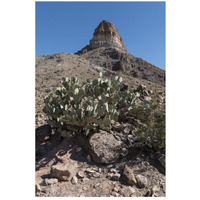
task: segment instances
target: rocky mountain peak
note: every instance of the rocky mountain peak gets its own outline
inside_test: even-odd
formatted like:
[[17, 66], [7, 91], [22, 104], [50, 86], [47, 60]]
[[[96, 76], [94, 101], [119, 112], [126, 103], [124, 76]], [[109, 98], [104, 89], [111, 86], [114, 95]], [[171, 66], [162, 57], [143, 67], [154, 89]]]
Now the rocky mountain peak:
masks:
[[94, 32], [93, 34], [93, 38], [90, 40], [90, 44], [84, 47], [84, 48], [77, 52], [77, 54], [80, 54], [85, 53], [94, 49], [101, 47], [106, 47], [117, 48], [118, 50], [125, 51], [126, 53], [126, 49], [122, 39], [118, 31], [115, 26], [111, 23], [105, 20], [103, 20], [97, 27]]
[[93, 36], [93, 37], [90, 41], [90, 46], [92, 49], [100, 47], [116, 47], [120, 49], [125, 51], [126, 50], [123, 42], [121, 37], [120, 36], [118, 31], [115, 26], [111, 23], [105, 20], [103, 20], [98, 26], [95, 30]]

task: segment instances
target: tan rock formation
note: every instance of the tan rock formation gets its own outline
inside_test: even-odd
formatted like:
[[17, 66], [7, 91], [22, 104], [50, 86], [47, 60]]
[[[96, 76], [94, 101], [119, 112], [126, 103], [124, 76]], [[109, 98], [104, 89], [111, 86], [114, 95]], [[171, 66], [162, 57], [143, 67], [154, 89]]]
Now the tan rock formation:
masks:
[[126, 53], [126, 49], [122, 39], [118, 31], [115, 26], [111, 23], [107, 21], [103, 20], [98, 26], [95, 30], [93, 34], [93, 38], [90, 40], [90, 44], [81, 49], [81, 50], [75, 53], [79, 55], [82, 54], [87, 53], [87, 52], [100, 47], [106, 47], [117, 48], [118, 50], [125, 51]]
[[118, 31], [115, 26], [111, 23], [107, 21], [103, 20], [98, 26], [95, 30], [93, 36], [93, 37], [90, 41], [90, 46], [92, 49], [100, 47], [116, 47], [122, 50], [126, 51], [124, 44], [121, 37], [120, 36]]

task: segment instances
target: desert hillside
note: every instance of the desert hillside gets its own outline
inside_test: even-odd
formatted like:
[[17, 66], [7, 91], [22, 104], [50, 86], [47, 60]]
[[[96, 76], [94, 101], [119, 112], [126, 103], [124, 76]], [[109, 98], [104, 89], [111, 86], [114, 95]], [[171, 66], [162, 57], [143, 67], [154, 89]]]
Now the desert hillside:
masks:
[[[161, 197], [165, 196], [165, 137], [165, 111], [165, 71], [164, 71], [149, 63], [128, 53], [116, 27], [109, 22], [103, 20], [95, 30], [93, 36], [88, 45], [74, 54], [60, 53], [49, 55], [37, 56], [35, 60], [35, 91], [36, 105], [35, 109], [36, 147], [36, 177], [35, 182], [36, 192], [36, 196], [43, 197], [137, 197], [145, 196], [148, 197]], [[54, 119], [53, 115], [48, 109], [49, 105], [55, 106], [53, 113], [58, 108], [63, 110], [68, 119], [71, 117], [69, 113], [78, 108], [82, 114], [90, 112], [81, 106], [90, 98], [86, 94], [87, 91], [81, 88], [77, 89], [66, 94], [67, 90], [63, 93], [61, 92], [65, 90], [57, 89], [65, 84], [67, 89], [72, 82], [72, 77], [77, 78], [80, 85], [84, 82], [94, 86], [99, 93], [99, 88], [110, 92], [109, 94], [99, 96], [95, 99], [98, 111], [93, 120], [98, 118], [101, 123], [94, 122], [88, 125], [91, 129], [86, 136], [84, 126], [71, 124], [65, 118], [66, 124], [59, 122], [60, 116]], [[48, 101], [44, 101], [45, 97], [55, 93], [60, 95], [58, 102]], [[120, 110], [120, 105], [127, 103], [132, 96], [138, 100], [138, 105], [132, 103], [130, 107], [124, 107]], [[112, 87], [113, 93], [118, 100], [113, 104], [112, 100], [110, 105], [106, 102], [110, 93]], [[79, 98], [79, 102], [75, 107], [72, 96], [80, 92], [81, 89], [83, 98]], [[71, 99], [68, 106], [64, 108], [59, 102], [65, 98]], [[125, 113], [117, 118], [113, 117], [114, 113]], [[51, 125], [50, 121], [54, 122], [62, 128], [60, 132], [59, 127]], [[104, 106], [103, 104], [110, 106], [103, 110]], [[78, 122], [82, 120], [85, 116], [81, 116]], [[65, 79], [62, 84], [62, 77], [69, 78]], [[90, 106], [90, 110], [94, 111], [94, 107]], [[69, 135], [76, 132], [76, 136]], [[142, 135], [146, 136], [140, 141]], [[102, 74], [100, 82], [98, 79]], [[117, 90], [119, 94], [114, 94]], [[107, 83], [112, 84], [108, 87]], [[121, 99], [125, 98], [124, 103]], [[112, 120], [105, 117], [109, 116]], [[74, 121], [78, 120], [74, 117]]]

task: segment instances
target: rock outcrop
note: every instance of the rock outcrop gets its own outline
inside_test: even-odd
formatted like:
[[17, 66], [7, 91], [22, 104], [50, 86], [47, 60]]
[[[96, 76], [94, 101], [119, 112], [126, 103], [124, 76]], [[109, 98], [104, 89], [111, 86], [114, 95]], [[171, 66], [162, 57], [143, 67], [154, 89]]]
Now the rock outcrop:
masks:
[[116, 139], [113, 135], [105, 131], [101, 131], [100, 133], [96, 133], [93, 135], [91, 137], [89, 141], [90, 151], [90, 153], [94, 162], [99, 163], [103, 163], [105, 164], [112, 163], [116, 162], [119, 158], [122, 152], [122, 143]]
[[90, 44], [84, 47], [84, 48], [77, 52], [77, 54], [81, 54], [100, 47], [109, 47], [116, 48], [122, 51], [126, 51], [123, 41], [118, 31], [115, 26], [111, 23], [105, 20], [103, 20], [98, 26], [95, 30], [93, 34], [93, 38], [90, 40]]
[[115, 26], [111, 23], [107, 21], [103, 20], [94, 31], [93, 38], [90, 40], [89, 45], [86, 46], [79, 51], [74, 54], [80, 55], [90, 62], [93, 65], [99, 66], [113, 71], [114, 72], [122, 72], [130, 76], [141, 79], [149, 81], [160, 85], [165, 86], [165, 71], [140, 58], [136, 57], [132, 55], [127, 52], [125, 46], [121, 37], [118, 31]]
[[118, 31], [115, 26], [111, 23], [107, 21], [103, 20], [95, 30], [93, 36], [93, 37], [90, 41], [90, 47], [93, 49], [100, 47], [115, 47], [125, 51], [126, 50], [123, 42], [121, 37], [120, 36]]

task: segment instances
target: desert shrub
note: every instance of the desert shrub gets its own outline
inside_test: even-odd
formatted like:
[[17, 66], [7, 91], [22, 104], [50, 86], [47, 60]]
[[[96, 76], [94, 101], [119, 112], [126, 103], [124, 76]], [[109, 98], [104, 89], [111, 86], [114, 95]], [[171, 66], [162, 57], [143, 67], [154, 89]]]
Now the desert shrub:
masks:
[[[139, 115], [140, 119], [142, 122], [141, 125], [141, 126], [136, 129], [136, 136], [138, 140], [139, 141], [147, 145], [151, 148], [156, 151], [158, 151], [162, 149], [165, 149], [165, 104], [161, 104], [154, 99], [153, 99], [149, 105], [149, 108], [144, 111], [142, 109], [142, 115]], [[145, 117], [142, 119], [144, 120], [141, 119], [141, 116]]]

